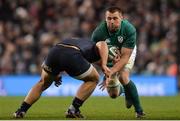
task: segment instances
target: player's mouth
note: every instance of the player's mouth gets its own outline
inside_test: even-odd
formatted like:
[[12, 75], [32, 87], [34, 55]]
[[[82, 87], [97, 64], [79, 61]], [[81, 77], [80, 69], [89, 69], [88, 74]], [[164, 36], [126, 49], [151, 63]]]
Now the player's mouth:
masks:
[[116, 32], [117, 31], [117, 27], [110, 27], [110, 32]]
[[116, 32], [118, 28], [112, 23], [110, 27], [110, 31], [112, 32]]

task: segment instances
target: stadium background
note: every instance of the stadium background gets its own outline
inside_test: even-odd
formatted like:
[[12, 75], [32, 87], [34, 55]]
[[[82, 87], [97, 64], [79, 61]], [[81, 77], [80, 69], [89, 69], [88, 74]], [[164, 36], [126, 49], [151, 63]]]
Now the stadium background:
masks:
[[[125, 12], [124, 16], [136, 26], [138, 34], [138, 54], [131, 78], [136, 83], [144, 109], [147, 114], [147, 119], [180, 119], [179, 112], [180, 100], [178, 92], [180, 88], [180, 47], [180, 19], [179, 15], [180, 9], [180, 0], [96, 0], [0, 0], [0, 119], [11, 119], [12, 115], [11, 115], [17, 108], [29, 90], [39, 79], [39, 75], [41, 70], [40, 66], [50, 47], [64, 38], [74, 36], [91, 38], [90, 37], [93, 30], [103, 18], [104, 14], [103, 13], [105, 8], [110, 5], [116, 5], [122, 8]], [[43, 96], [28, 113], [26, 119], [64, 119], [64, 112], [68, 107], [77, 88], [81, 82], [68, 77], [64, 72], [63, 81], [63, 85], [56, 89], [53, 85], [46, 91], [42, 94], [47, 96]], [[93, 95], [82, 108], [82, 112], [88, 116], [88, 119], [135, 119], [133, 109], [129, 110], [126, 110], [124, 104], [124, 98], [119, 97], [118, 99], [114, 100], [110, 99], [105, 91], [102, 93], [97, 87]], [[50, 96], [59, 96], [57, 97], [48, 97]]]
[[[140, 95], [145, 96], [174, 96], [178, 95], [178, 89], [180, 89], [180, 70], [180, 54], [180, 19], [179, 15], [180, 9], [180, 0], [146, 0], [148, 1], [140, 0], [0, 0], [0, 97], [13, 96], [22, 96], [26, 95], [29, 89], [38, 81], [41, 70], [40, 66], [50, 47], [65, 38], [70, 37], [79, 37], [90, 38], [93, 30], [104, 17], [104, 9], [110, 5], [117, 5], [125, 11], [124, 17], [134, 24], [138, 33], [138, 52], [134, 68], [131, 76], [137, 85]], [[70, 78], [64, 73], [63, 84], [60, 88], [56, 88], [53, 86], [42, 95], [57, 96], [71, 96], [75, 94], [75, 91], [81, 82]], [[107, 92], [102, 92], [97, 89], [92, 95], [99, 96], [106, 96]], [[1, 106], [4, 104], [0, 102]]]

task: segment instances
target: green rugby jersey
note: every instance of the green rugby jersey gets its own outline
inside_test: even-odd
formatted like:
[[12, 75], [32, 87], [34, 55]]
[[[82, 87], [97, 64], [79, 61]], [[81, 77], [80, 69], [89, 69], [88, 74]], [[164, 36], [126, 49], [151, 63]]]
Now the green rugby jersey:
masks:
[[[102, 41], [107, 41], [105, 42], [109, 45], [107, 46], [115, 46], [119, 48], [120, 50], [122, 47], [129, 48], [133, 49], [135, 47], [136, 43], [136, 30], [134, 26], [127, 20], [122, 20], [121, 23], [120, 27], [116, 32], [112, 33], [109, 32], [107, 28], [107, 25], [105, 21], [102, 21], [99, 26], [97, 26], [92, 35], [91, 39], [95, 42]], [[113, 65], [111, 61], [109, 61], [108, 64], [108, 66], [112, 66]]]
[[120, 27], [115, 33], [110, 33], [107, 28], [107, 25], [105, 21], [101, 22], [99, 26], [97, 26], [92, 35], [91, 39], [96, 42], [101, 41], [106, 41], [108, 45], [117, 46], [119, 48], [124, 47], [133, 49], [135, 47], [136, 43], [136, 30], [134, 26], [127, 20], [122, 20]]

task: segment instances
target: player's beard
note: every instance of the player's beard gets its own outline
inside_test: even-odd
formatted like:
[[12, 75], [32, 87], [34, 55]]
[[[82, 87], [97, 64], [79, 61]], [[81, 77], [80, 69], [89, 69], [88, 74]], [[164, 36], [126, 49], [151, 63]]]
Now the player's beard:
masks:
[[117, 27], [112, 23], [109, 27], [109, 31], [112, 33], [116, 32], [118, 28], [119, 27]]

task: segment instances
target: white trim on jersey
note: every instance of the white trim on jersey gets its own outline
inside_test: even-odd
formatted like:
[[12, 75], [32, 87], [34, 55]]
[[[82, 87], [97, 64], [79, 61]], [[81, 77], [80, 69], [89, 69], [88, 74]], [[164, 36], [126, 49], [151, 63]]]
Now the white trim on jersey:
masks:
[[79, 75], [74, 77], [74, 78], [78, 79], [82, 79], [87, 76], [92, 72], [93, 68], [94, 68], [92, 64], [91, 64], [88, 70], [85, 72]]

